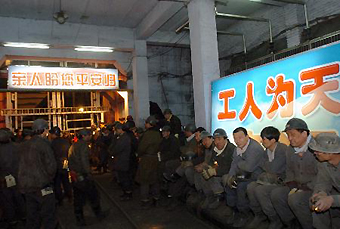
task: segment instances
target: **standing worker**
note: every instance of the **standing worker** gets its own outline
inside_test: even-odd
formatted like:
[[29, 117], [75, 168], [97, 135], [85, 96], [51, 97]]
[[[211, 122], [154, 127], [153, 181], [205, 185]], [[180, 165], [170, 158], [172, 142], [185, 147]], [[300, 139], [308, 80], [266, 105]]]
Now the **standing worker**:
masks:
[[174, 136], [178, 138], [182, 131], [181, 126], [181, 122], [179, 118], [177, 116], [173, 115], [171, 110], [169, 109], [165, 109], [163, 113], [165, 118], [168, 123], [167, 125], [169, 125]]
[[[64, 138], [61, 138], [61, 131], [59, 127], [55, 126], [49, 131], [51, 139], [51, 146], [54, 152], [55, 157], [57, 164], [57, 172], [55, 178], [55, 194], [59, 205], [61, 205], [65, 194], [67, 196], [70, 202], [71, 202], [72, 198], [72, 190], [70, 182], [69, 183], [68, 173], [67, 168], [68, 170], [68, 151], [70, 147], [70, 144], [68, 140]], [[63, 196], [63, 192], [64, 190], [64, 194]]]
[[55, 203], [55, 196], [53, 190], [53, 181], [57, 170], [56, 162], [52, 148], [47, 138], [48, 132], [48, 123], [42, 119], [38, 119], [34, 121], [32, 128], [33, 130], [33, 136], [30, 140], [22, 142], [19, 149], [21, 153], [20, 156], [18, 182], [20, 190], [25, 194], [27, 213], [26, 229], [39, 228], [41, 223], [45, 229], [55, 229], [57, 225]]
[[82, 226], [86, 225], [84, 218], [83, 211], [83, 207], [85, 203], [86, 199], [89, 199], [92, 209], [98, 219], [103, 219], [108, 215], [102, 211], [100, 204], [100, 197], [91, 175], [90, 165], [89, 158], [90, 150], [88, 144], [91, 140], [92, 136], [92, 131], [85, 129], [83, 129], [78, 132], [78, 138], [79, 140], [72, 145], [69, 150], [69, 167], [72, 181], [73, 185], [74, 205], [74, 211], [76, 218], [78, 226]]
[[156, 203], [160, 196], [160, 191], [158, 169], [158, 158], [157, 154], [159, 151], [159, 147], [162, 140], [161, 135], [157, 127], [157, 121], [154, 116], [150, 116], [145, 120], [145, 125], [146, 131], [140, 141], [138, 148], [138, 155], [140, 158], [139, 166], [137, 171], [136, 180], [141, 186], [141, 204], [143, 208], [149, 207], [151, 202], [150, 197], [150, 191], [154, 202]]

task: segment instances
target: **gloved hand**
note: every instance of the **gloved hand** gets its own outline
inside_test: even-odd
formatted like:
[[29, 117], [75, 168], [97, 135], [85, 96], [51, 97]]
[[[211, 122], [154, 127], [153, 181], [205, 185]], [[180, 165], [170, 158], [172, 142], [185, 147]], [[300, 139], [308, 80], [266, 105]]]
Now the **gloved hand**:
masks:
[[286, 184], [291, 190], [298, 187], [298, 183], [295, 181], [289, 181], [291, 182], [287, 182]]
[[204, 178], [204, 179], [208, 180], [210, 178], [214, 176], [216, 176], [216, 169], [210, 166], [209, 167], [208, 169], [204, 169], [202, 173], [202, 175]]
[[188, 167], [193, 166], [193, 162], [191, 161], [182, 161], [181, 164], [181, 166], [185, 168]]
[[294, 189], [291, 189], [288, 195], [290, 195], [301, 192], [303, 191], [297, 188], [292, 188]]
[[231, 188], [235, 188], [237, 187], [236, 178], [235, 176], [230, 176], [228, 173], [226, 176], [225, 174], [222, 178], [222, 181], [225, 187], [226, 186], [227, 186]]

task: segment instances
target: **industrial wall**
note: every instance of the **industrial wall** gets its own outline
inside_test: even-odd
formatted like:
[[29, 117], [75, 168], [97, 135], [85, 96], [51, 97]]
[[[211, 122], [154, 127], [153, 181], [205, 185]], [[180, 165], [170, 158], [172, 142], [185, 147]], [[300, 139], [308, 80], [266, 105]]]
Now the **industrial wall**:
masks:
[[[260, 17], [270, 19], [273, 27], [274, 43], [275, 50], [278, 50], [295, 46], [300, 44], [300, 42], [305, 40], [305, 33], [303, 30], [305, 27], [305, 22], [304, 9], [302, 5], [287, 4], [285, 7], [275, 7], [267, 6], [260, 10], [249, 16], [256, 17]], [[259, 58], [259, 57], [269, 53], [269, 28], [267, 23], [262, 23], [246, 21], [234, 21], [233, 25], [229, 27], [228, 32], [243, 33], [246, 39], [247, 48], [249, 52], [247, 56], [248, 60]], [[340, 30], [340, 22], [326, 23], [325, 21], [339, 17], [340, 11], [340, 4], [339, 0], [306, 0], [309, 21], [312, 28], [320, 27], [317, 35], [333, 31]], [[242, 38], [237, 37], [223, 36], [219, 36], [219, 54], [221, 59], [220, 64], [221, 75], [224, 76], [226, 70], [234, 63], [233, 58], [235, 54], [242, 54], [243, 50]], [[319, 31], [321, 27], [323, 31]]]

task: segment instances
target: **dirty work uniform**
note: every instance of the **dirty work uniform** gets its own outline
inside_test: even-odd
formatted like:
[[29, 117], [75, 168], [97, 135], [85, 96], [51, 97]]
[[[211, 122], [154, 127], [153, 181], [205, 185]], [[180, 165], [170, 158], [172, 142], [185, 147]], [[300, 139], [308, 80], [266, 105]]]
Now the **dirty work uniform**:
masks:
[[159, 198], [160, 193], [158, 169], [158, 157], [157, 155], [162, 138], [158, 128], [153, 127], [146, 130], [141, 139], [138, 146], [138, 155], [140, 158], [139, 166], [138, 167], [136, 176], [136, 180], [141, 186], [141, 200], [145, 201], [149, 200], [149, 193], [151, 190], [153, 198]]
[[[291, 146], [286, 155], [286, 175], [285, 186], [274, 189], [271, 193], [271, 200], [276, 212], [280, 217], [284, 224], [289, 225], [294, 218], [296, 217], [300, 223], [303, 229], [312, 228], [312, 215], [309, 206], [309, 199], [312, 195], [312, 191], [314, 187], [318, 171], [317, 166], [318, 162], [314, 155], [308, 150], [303, 153], [302, 157], [299, 156]], [[295, 188], [300, 191], [288, 196], [289, 192]]]
[[[250, 206], [251, 210], [256, 214], [254, 215], [260, 214], [263, 212], [272, 220], [274, 221], [276, 217], [274, 216], [276, 215], [275, 210], [270, 200], [270, 195], [272, 191], [279, 186], [280, 180], [285, 180], [286, 160], [286, 151], [288, 150], [288, 146], [279, 142], [278, 142], [276, 147], [272, 153], [267, 149], [265, 152], [265, 159], [261, 166], [263, 173], [259, 176], [258, 180], [250, 183], [247, 187], [247, 194], [250, 202]], [[271, 162], [269, 159], [269, 154], [274, 153], [274, 158]], [[267, 175], [271, 177], [266, 180]]]
[[123, 133], [123, 134], [117, 136], [116, 142], [114, 146], [109, 150], [112, 150], [112, 154], [114, 158], [113, 161], [113, 168], [117, 173], [118, 177], [121, 187], [124, 192], [131, 192], [132, 190], [133, 183], [132, 178], [129, 171], [130, 171], [131, 147], [131, 140], [127, 133]]
[[314, 194], [321, 192], [327, 193], [327, 195], [331, 195], [334, 200], [333, 204], [328, 212], [322, 213], [313, 213], [313, 226], [318, 229], [324, 229], [329, 228], [336, 229], [340, 228], [340, 169], [340, 165], [334, 166], [327, 162], [323, 162], [318, 164], [318, 173], [316, 183], [313, 192]]
[[53, 151], [48, 140], [40, 136], [36, 135], [29, 140], [21, 143], [19, 149], [20, 155], [18, 181], [20, 191], [25, 194], [26, 202], [27, 215], [26, 228], [40, 228], [41, 222], [45, 229], [47, 228], [54, 229], [57, 223], [55, 213], [55, 195], [53, 191], [53, 182], [56, 172], [56, 162]]
[[[219, 194], [224, 192], [224, 187], [222, 186], [221, 177], [229, 172], [232, 161], [232, 156], [234, 151], [236, 147], [234, 144], [228, 141], [227, 145], [221, 154], [216, 154], [218, 153], [214, 150], [215, 146], [213, 146], [211, 159], [208, 163], [209, 166], [216, 167], [216, 176], [209, 178], [211, 179], [205, 180], [201, 174], [201, 178], [200, 180], [201, 184], [197, 186], [201, 186], [204, 193], [207, 196], [211, 194]], [[217, 163], [217, 165], [214, 164]]]
[[99, 194], [90, 173], [90, 167], [89, 158], [90, 150], [87, 143], [81, 139], [70, 147], [69, 152], [69, 168], [71, 172], [74, 200], [74, 211], [77, 221], [84, 220], [83, 209], [87, 198], [90, 202], [91, 207], [96, 216], [99, 216], [102, 212], [101, 213], [100, 199]]
[[233, 159], [231, 165], [229, 176], [233, 176], [237, 177], [240, 176], [244, 176], [244, 178], [236, 178], [237, 182], [237, 189], [232, 189], [228, 186], [226, 186], [226, 190], [227, 202], [228, 206], [232, 207], [236, 207], [239, 211], [245, 213], [249, 211], [249, 202], [246, 193], [247, 189], [247, 185], [252, 181], [256, 180], [258, 176], [262, 170], [260, 166], [262, 165], [264, 158], [264, 151], [261, 145], [256, 141], [250, 138], [248, 147], [242, 154], [238, 155], [237, 152], [237, 148], [235, 148], [233, 155]]
[[[24, 207], [25, 203], [22, 194], [18, 190], [17, 185], [18, 177], [19, 153], [18, 144], [11, 142], [6, 143], [0, 143], [0, 199], [0, 203], [3, 208], [4, 212], [4, 218], [6, 222], [10, 223], [14, 221], [16, 214], [20, 218], [24, 218]], [[9, 176], [13, 176], [16, 182], [16, 185], [12, 186], [6, 183], [6, 177], [9, 178]]]
[[52, 148], [54, 152], [55, 157], [57, 164], [57, 171], [54, 182], [56, 199], [57, 199], [59, 203], [61, 203], [63, 199], [63, 195], [62, 190], [63, 189], [66, 196], [70, 199], [72, 198], [72, 189], [71, 185], [69, 181], [67, 168], [68, 152], [70, 145], [69, 140], [65, 139], [59, 137], [57, 138], [52, 140], [51, 145]]

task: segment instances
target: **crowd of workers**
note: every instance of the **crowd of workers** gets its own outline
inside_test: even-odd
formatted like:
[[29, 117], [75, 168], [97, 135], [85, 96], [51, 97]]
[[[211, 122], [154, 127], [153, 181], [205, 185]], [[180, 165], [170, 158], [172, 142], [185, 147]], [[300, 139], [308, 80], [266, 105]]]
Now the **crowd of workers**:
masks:
[[183, 132], [180, 119], [167, 108], [164, 112], [165, 120], [158, 120], [152, 115], [145, 120], [145, 129], [137, 128], [132, 118], [104, 126], [100, 129], [81, 129], [72, 139], [68, 133], [62, 133], [59, 127], [48, 128], [48, 123], [42, 119], [35, 120], [31, 130], [24, 130], [18, 140], [9, 129], [0, 129], [0, 194], [2, 217], [8, 227], [14, 227], [18, 220], [26, 220], [26, 228], [56, 228], [58, 223], [55, 214], [56, 206], [63, 203], [65, 197], [73, 203], [75, 216], [79, 226], [87, 225], [83, 213], [83, 207], [87, 198], [95, 215], [100, 221], [110, 213], [101, 209], [99, 195], [92, 176], [93, 172], [110, 172], [122, 189], [121, 201], [130, 201], [133, 197], [133, 191], [139, 184], [141, 208], [148, 209], [160, 205], [174, 211], [180, 201], [195, 200], [199, 209], [213, 211], [227, 206], [232, 209], [233, 214], [227, 216], [227, 224], [237, 228], [256, 228], [264, 221], [269, 221], [269, 229], [291, 228], [316, 229], [340, 228], [340, 138], [334, 133], [320, 133], [313, 138], [306, 123], [301, 119], [293, 118], [287, 122], [284, 131], [290, 143], [289, 147], [279, 141], [281, 132], [273, 126], [264, 127], [261, 133], [262, 145], [250, 136], [245, 128], [239, 127], [232, 131], [235, 145], [229, 141], [226, 131], [220, 128], [210, 133], [202, 127], [197, 128], [192, 124], [185, 125]]

